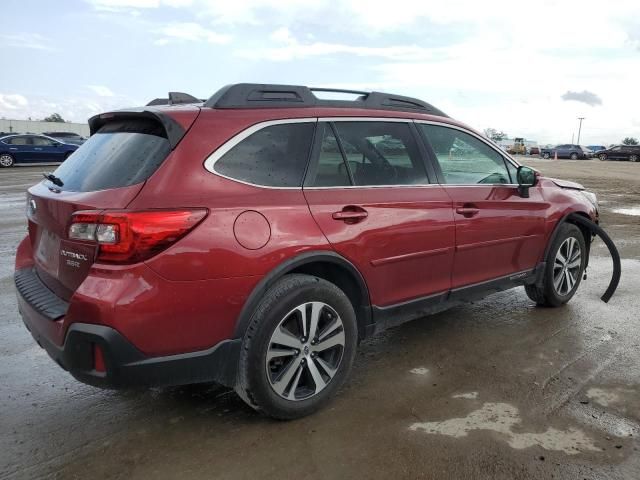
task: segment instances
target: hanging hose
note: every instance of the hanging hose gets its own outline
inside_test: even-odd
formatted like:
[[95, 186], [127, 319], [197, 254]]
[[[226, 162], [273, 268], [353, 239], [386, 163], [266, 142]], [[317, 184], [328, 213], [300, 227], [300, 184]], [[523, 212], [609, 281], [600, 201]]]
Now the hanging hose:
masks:
[[597, 224], [581, 215], [574, 213], [572, 213], [567, 216], [567, 220], [570, 220], [587, 228], [602, 239], [609, 251], [613, 262], [613, 272], [611, 280], [607, 289], [601, 297], [601, 300], [606, 303], [610, 300], [618, 286], [621, 274], [621, 264], [619, 252], [609, 235]]

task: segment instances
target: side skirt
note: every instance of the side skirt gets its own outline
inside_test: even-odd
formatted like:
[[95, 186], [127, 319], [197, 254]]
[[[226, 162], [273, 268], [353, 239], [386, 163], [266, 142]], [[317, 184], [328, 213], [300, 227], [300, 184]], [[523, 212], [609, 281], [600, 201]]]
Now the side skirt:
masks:
[[375, 326], [374, 333], [378, 333], [392, 327], [429, 315], [441, 312], [463, 303], [481, 299], [491, 294], [528, 284], [536, 283], [544, 272], [545, 264], [540, 262], [534, 269], [528, 270], [491, 280], [454, 289], [442, 293], [416, 299], [385, 307], [372, 306], [372, 314]]

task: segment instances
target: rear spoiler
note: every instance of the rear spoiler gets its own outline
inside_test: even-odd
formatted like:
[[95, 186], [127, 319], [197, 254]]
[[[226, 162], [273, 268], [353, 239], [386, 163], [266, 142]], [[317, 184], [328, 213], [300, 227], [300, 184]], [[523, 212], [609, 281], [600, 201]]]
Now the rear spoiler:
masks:
[[189, 94], [181, 92], [168, 92], [168, 98], [157, 98], [149, 102], [146, 106], [174, 105], [196, 104], [205, 102], [205, 100], [197, 98]]
[[174, 149], [186, 133], [185, 129], [171, 117], [161, 112], [143, 108], [137, 109], [130, 109], [104, 113], [92, 117], [88, 120], [91, 135], [97, 132], [105, 124], [114, 120], [133, 119], [137, 119], [144, 118], [156, 121], [163, 126], [172, 149]]

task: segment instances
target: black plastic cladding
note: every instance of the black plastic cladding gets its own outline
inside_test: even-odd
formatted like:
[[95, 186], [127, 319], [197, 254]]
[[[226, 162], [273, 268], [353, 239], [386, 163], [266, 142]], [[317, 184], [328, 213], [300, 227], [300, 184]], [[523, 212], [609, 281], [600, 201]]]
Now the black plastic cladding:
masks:
[[[226, 109], [319, 107], [338, 108], [353, 108], [415, 112], [447, 117], [445, 113], [431, 105], [418, 99], [392, 94], [377, 92], [363, 92], [359, 91], [321, 88], [312, 88], [304, 86], [261, 84], [234, 84], [223, 87], [205, 102], [204, 107]], [[360, 95], [354, 100], [328, 100], [320, 99], [313, 94], [314, 91], [319, 92], [325, 92], [346, 93]]]

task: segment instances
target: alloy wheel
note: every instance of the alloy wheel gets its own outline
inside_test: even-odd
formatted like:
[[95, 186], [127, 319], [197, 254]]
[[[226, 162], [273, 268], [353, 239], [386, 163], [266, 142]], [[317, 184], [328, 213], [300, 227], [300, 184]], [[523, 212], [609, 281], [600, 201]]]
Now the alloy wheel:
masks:
[[332, 307], [322, 302], [307, 302], [291, 310], [277, 325], [269, 341], [265, 362], [267, 378], [274, 392], [286, 400], [295, 401], [305, 400], [321, 392], [331, 381], [340, 367], [345, 347], [345, 333], [342, 319]]
[[638, 160], [638, 156], [636, 155], [631, 155], [630, 157], [630, 161], [633, 162], [637, 162]]
[[4, 155], [0, 155], [0, 165], [3, 167], [10, 167], [12, 166], [14, 161], [12, 157], [11, 156], [7, 154], [2, 154]]
[[561, 245], [556, 254], [553, 267], [553, 281], [554, 287], [557, 293], [562, 296], [568, 295], [574, 287], [578, 280], [581, 267], [581, 247], [575, 237], [568, 237]]
[[601, 154], [600, 156], [599, 154], [599, 158], [601, 161], [605, 161], [607, 158], [606, 154]]

